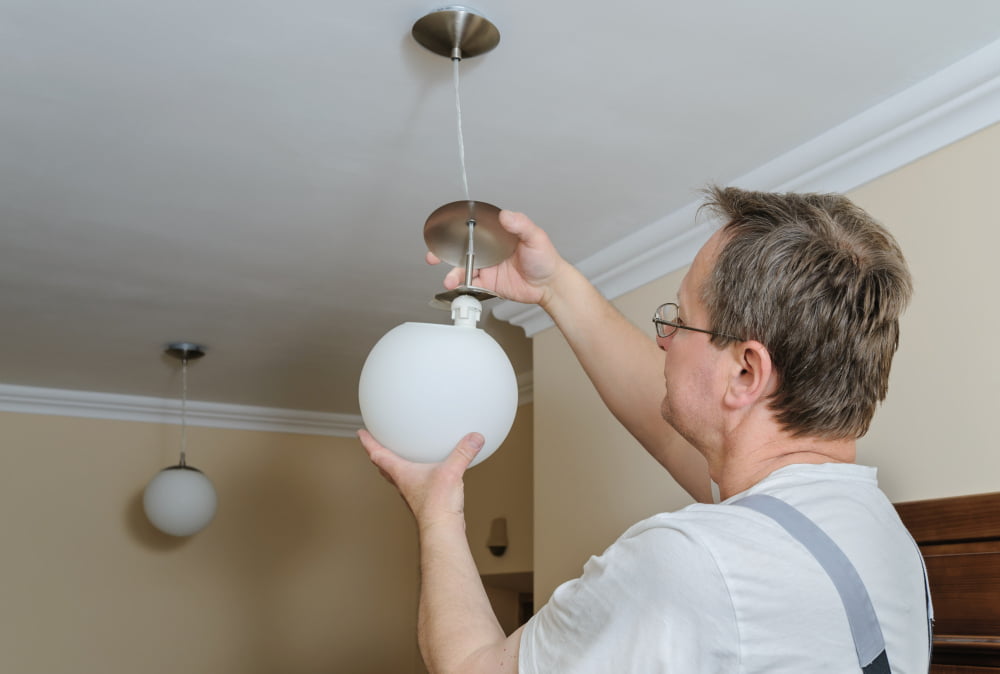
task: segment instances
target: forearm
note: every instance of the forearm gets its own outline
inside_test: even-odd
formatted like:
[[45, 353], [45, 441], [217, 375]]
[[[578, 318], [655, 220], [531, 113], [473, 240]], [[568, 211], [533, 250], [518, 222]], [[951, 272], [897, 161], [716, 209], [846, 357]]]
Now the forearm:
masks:
[[663, 354], [653, 339], [621, 314], [578, 270], [567, 264], [553, 279], [542, 306], [556, 323], [607, 407], [648, 452], [669, 471], [676, 481], [698, 500], [706, 501], [711, 499], [706, 463], [701, 455], [662, 419], [660, 407], [665, 391], [663, 372]]
[[418, 638], [424, 659], [431, 674], [513, 673], [517, 673], [518, 635], [507, 638], [497, 620], [482, 584], [465, 535], [464, 519], [458, 515], [420, 528], [421, 585], [418, 624]]

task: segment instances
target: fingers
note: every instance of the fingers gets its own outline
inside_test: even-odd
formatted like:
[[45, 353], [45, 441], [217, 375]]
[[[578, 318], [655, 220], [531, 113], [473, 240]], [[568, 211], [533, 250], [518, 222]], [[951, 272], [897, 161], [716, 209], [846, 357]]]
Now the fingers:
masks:
[[357, 434], [370, 459], [379, 471], [399, 492], [420, 526], [444, 519], [454, 520], [455, 516], [462, 517], [464, 502], [463, 474], [483, 447], [484, 441], [482, 434], [472, 433], [465, 436], [443, 462], [436, 464], [413, 463], [397, 455], [377, 442], [366, 430], [360, 430]]
[[[361, 429], [356, 433], [372, 463], [376, 466], [383, 475], [390, 476], [394, 473], [394, 467], [405, 460], [383, 446], [365, 429]], [[456, 469], [460, 472], [464, 472], [482, 449], [485, 441], [483, 436], [478, 433], [469, 433], [461, 439], [454, 449], [442, 463], [450, 469]]]
[[[547, 240], [544, 233], [525, 214], [508, 210], [501, 210], [499, 216], [499, 222], [506, 231], [517, 236], [521, 242], [531, 248], [542, 247]], [[465, 269], [460, 266], [456, 266], [448, 271], [443, 281], [444, 287], [448, 290], [452, 290], [466, 282]], [[428, 251], [425, 256], [426, 263], [433, 265], [441, 264], [442, 260], [432, 252]], [[482, 282], [474, 278], [471, 285]], [[484, 286], [492, 290], [489, 286]]]
[[362, 445], [367, 453], [371, 462], [375, 465], [383, 476], [391, 480], [391, 466], [398, 458], [393, 452], [383, 446], [365, 429], [361, 429], [356, 433]]
[[396, 488], [413, 511], [413, 506], [408, 495], [411, 481], [407, 476], [412, 467], [410, 463], [379, 443], [367, 430], [361, 429], [357, 434], [372, 463], [385, 480]]
[[359, 429], [356, 434], [369, 455], [371, 455], [373, 451], [380, 449], [384, 449], [366, 429]]
[[452, 290], [465, 281], [465, 269], [461, 267], [453, 267], [446, 275], [444, 282], [445, 289]]

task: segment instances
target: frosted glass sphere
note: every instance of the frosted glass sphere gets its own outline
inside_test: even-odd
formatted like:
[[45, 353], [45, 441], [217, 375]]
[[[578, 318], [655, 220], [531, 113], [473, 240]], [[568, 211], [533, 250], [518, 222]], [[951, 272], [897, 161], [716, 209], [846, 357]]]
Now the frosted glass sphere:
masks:
[[367, 430], [384, 446], [411, 461], [427, 463], [444, 460], [466, 433], [477, 432], [484, 436], [485, 444], [471, 465], [481, 463], [496, 450], [508, 434], [517, 409], [518, 391], [515, 373], [503, 349], [484, 331], [475, 327], [407, 322], [391, 330], [373, 347], [362, 370], [359, 387], [360, 410]]
[[160, 531], [175, 536], [189, 536], [199, 531], [209, 524], [213, 518], [217, 508], [217, 496], [212, 482], [199, 470], [186, 466], [171, 466], [160, 471], [150, 482], [145, 489], [143, 499], [144, 509], [149, 520]]

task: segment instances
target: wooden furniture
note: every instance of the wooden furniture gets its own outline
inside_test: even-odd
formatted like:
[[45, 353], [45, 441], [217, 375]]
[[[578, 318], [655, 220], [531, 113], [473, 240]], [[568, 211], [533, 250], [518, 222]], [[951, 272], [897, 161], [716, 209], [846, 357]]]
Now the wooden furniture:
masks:
[[936, 674], [982, 674], [1000, 672], [1000, 492], [987, 494], [900, 503], [895, 505], [901, 518], [916, 540], [925, 558], [935, 613], [934, 641], [931, 673]]

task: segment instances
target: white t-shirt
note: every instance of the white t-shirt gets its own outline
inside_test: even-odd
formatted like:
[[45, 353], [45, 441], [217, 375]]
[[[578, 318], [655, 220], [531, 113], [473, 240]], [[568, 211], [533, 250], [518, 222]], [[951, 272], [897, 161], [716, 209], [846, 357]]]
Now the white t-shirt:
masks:
[[888, 499], [877, 487], [875, 469], [851, 464], [793, 465], [780, 469], [750, 489], [718, 505], [696, 504], [677, 512], [656, 515], [631, 527], [602, 555], [588, 560], [581, 578], [562, 584], [522, 631], [519, 674], [746, 673], [860, 672], [844, 606], [831, 580], [808, 551], [768, 516], [728, 502], [750, 494], [766, 493], [793, 505], [825, 531], [853, 562], [871, 598], [882, 629], [893, 674], [927, 674], [928, 656], [925, 588], [919, 552]]

